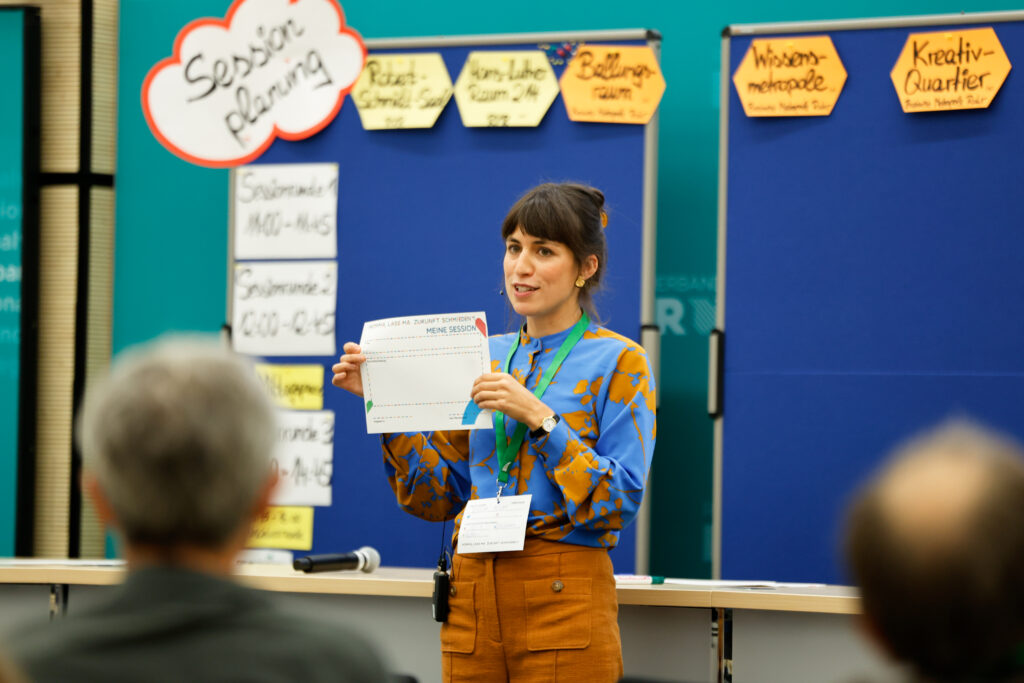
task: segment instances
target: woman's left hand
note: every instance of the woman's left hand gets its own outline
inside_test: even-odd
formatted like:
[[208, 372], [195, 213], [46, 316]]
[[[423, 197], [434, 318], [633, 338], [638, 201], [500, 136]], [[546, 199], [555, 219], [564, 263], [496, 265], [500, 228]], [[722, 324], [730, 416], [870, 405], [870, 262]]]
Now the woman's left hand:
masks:
[[509, 373], [485, 373], [475, 380], [471, 393], [472, 400], [482, 409], [497, 410], [517, 421], [526, 424], [532, 430], [538, 428], [544, 418], [549, 416], [554, 412], [525, 387], [517, 382]]

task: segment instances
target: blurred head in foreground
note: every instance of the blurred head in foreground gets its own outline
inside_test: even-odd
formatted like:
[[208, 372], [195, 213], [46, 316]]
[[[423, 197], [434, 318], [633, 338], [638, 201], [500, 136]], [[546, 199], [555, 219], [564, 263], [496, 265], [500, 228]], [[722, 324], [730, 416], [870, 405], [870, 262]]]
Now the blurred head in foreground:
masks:
[[80, 608], [63, 619], [26, 626], [10, 642], [12, 659], [33, 683], [133, 683], [137, 681], [242, 681], [327, 683], [389, 680], [374, 644], [345, 626], [282, 608], [268, 594], [236, 583], [230, 576], [236, 554], [245, 544], [253, 518], [264, 509], [272, 488], [271, 453], [275, 443], [275, 419], [267, 398], [250, 365], [215, 342], [178, 338], [140, 347], [118, 357], [106, 378], [88, 390], [79, 425], [84, 464], [83, 484], [96, 502], [101, 517], [121, 532], [129, 568], [123, 584], [106, 592], [105, 599]]
[[902, 447], [858, 495], [849, 513], [846, 550], [853, 576], [861, 590], [865, 619], [871, 632], [896, 659], [909, 664], [923, 681], [1024, 681], [1024, 451], [1014, 442], [968, 423], [953, 423], [926, 434]]
[[252, 520], [266, 506], [273, 483], [270, 466], [276, 426], [272, 408], [250, 365], [215, 341], [179, 336], [133, 349], [117, 357], [107, 377], [88, 389], [78, 431], [83, 457], [83, 485], [95, 502], [100, 516], [123, 535], [126, 558], [131, 565], [157, 563], [209, 565], [204, 568], [227, 572], [236, 553], [244, 546]]

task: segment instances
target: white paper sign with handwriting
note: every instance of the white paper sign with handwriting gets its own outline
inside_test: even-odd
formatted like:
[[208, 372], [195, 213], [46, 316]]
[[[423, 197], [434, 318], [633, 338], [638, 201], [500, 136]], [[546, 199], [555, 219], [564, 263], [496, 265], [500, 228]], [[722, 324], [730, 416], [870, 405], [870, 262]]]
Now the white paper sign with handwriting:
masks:
[[285, 506], [330, 506], [332, 501], [333, 451], [335, 415], [332, 411], [278, 411], [278, 438], [272, 464], [278, 476], [278, 483], [271, 504]]
[[232, 212], [234, 255], [235, 259], [336, 258], [337, 250], [338, 166], [333, 163], [312, 163], [308, 164], [259, 164], [241, 167], [232, 172]]
[[241, 353], [259, 356], [333, 356], [336, 351], [335, 326], [337, 283], [337, 263], [330, 261], [299, 261], [295, 262], [251, 262], [235, 264], [232, 292], [232, 340], [234, 349]]
[[250, 162], [264, 152], [277, 136], [292, 140], [307, 138], [325, 128], [339, 111], [346, 94], [352, 88], [364, 66], [367, 51], [359, 35], [346, 26], [344, 14], [336, 0], [235, 0], [225, 17], [196, 19], [179, 31], [171, 55], [153, 66], [142, 83], [142, 109], [152, 133], [168, 150], [191, 163], [212, 167], [231, 167]]

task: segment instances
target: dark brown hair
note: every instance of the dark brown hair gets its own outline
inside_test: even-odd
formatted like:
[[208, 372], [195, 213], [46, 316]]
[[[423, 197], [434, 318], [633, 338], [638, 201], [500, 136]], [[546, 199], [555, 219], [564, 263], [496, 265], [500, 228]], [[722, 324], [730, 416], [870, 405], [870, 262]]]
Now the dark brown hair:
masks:
[[[864, 614], [895, 657], [914, 666], [925, 679], [938, 681], [1015, 680], [1023, 673], [1014, 658], [1024, 639], [1024, 461], [1019, 447], [976, 427], [961, 424], [946, 427], [901, 450], [891, 465], [859, 494], [848, 515], [846, 553], [855, 580], [860, 587]], [[884, 486], [892, 477], [919, 477], [924, 468], [944, 459], [977, 468], [984, 488], [954, 529], [943, 528], [938, 532], [954, 534], [936, 545], [921, 534], [908, 537], [892, 519], [899, 507], [887, 503]], [[904, 460], [911, 466], [896, 471]]]
[[607, 219], [604, 209], [604, 194], [599, 190], [589, 186], [573, 183], [544, 183], [529, 190], [512, 206], [502, 224], [502, 238], [507, 239], [519, 226], [528, 235], [565, 244], [573, 254], [577, 265], [581, 265], [589, 255], [597, 256], [598, 268], [579, 292], [580, 305], [596, 321], [597, 315], [593, 300], [593, 293], [599, 290], [607, 259], [607, 246], [604, 233], [604, 224]]

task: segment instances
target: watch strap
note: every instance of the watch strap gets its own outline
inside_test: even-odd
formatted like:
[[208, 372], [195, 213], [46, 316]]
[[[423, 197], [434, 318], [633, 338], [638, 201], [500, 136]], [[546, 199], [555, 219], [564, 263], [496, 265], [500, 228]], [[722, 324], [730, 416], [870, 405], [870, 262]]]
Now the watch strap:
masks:
[[556, 413], [543, 420], [540, 427], [529, 432], [529, 436], [533, 439], [536, 439], [551, 433], [544, 425], [550, 419], [553, 423], [551, 430], [560, 422], [560, 416]]

